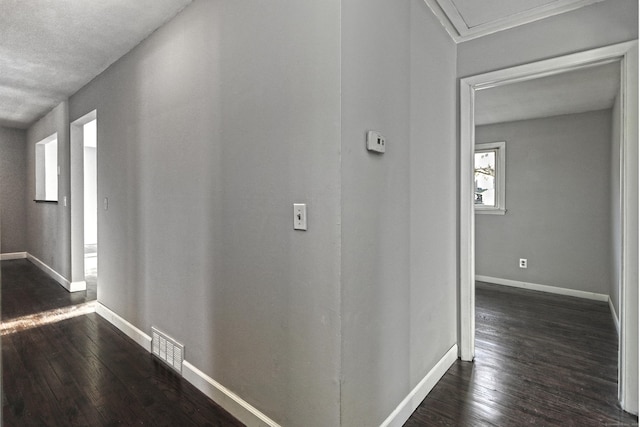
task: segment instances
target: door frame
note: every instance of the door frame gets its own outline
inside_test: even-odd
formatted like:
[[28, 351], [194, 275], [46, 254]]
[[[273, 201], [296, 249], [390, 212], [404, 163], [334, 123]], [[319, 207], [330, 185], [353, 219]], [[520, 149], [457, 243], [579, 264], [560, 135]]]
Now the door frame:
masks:
[[84, 236], [84, 137], [83, 128], [85, 124], [97, 118], [97, 111], [94, 110], [73, 121], [70, 125], [70, 158], [71, 190], [70, 194], [71, 208], [71, 281], [75, 283], [83, 283], [86, 290], [85, 271]]
[[465, 361], [472, 361], [475, 353], [475, 224], [473, 200], [473, 169], [475, 130], [475, 92], [481, 90], [517, 82], [525, 81], [610, 62], [619, 62], [621, 70], [620, 90], [621, 98], [621, 193], [622, 267], [620, 297], [620, 327], [618, 377], [619, 399], [623, 409], [634, 414], [638, 414], [638, 374], [639, 370], [638, 349], [638, 266], [639, 262], [638, 243], [638, 225], [639, 221], [638, 200], [639, 179], [638, 168], [638, 41], [636, 40], [463, 78], [460, 81], [460, 198], [459, 249], [460, 253], [459, 276], [459, 340], [460, 358]]

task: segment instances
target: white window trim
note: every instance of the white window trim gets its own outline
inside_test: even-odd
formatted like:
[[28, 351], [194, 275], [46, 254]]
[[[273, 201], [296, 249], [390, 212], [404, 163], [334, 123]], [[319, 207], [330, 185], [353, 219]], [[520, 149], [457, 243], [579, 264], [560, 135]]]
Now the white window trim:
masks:
[[35, 156], [35, 173], [36, 177], [35, 186], [35, 201], [44, 202], [58, 202], [59, 185], [58, 140], [58, 134], [54, 133], [48, 137], [36, 143]]
[[504, 215], [506, 212], [505, 197], [506, 189], [505, 183], [506, 167], [506, 145], [504, 141], [500, 141], [496, 142], [475, 144], [475, 152], [490, 151], [496, 151], [496, 177], [495, 182], [496, 206], [483, 206], [474, 204], [475, 212], [477, 214], [481, 214]]

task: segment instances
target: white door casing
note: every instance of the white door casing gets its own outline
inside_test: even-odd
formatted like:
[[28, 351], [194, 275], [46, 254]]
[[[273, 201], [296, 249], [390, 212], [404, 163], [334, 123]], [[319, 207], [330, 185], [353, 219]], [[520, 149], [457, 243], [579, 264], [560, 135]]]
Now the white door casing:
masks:
[[638, 142], [638, 40], [564, 56], [464, 78], [460, 82], [460, 221], [459, 225], [460, 275], [459, 340], [460, 356], [462, 360], [473, 361], [475, 346], [475, 225], [473, 199], [473, 159], [475, 135], [475, 125], [474, 116], [476, 91], [504, 85], [548, 76], [615, 61], [620, 64], [621, 72], [622, 117], [621, 142], [622, 281], [620, 293], [619, 398], [623, 409], [634, 414], [638, 413], [639, 362], [638, 355], [638, 309], [640, 302], [638, 291], [638, 266], [640, 262], [638, 248], [639, 224], [638, 196], [640, 177], [638, 170], [639, 159]]

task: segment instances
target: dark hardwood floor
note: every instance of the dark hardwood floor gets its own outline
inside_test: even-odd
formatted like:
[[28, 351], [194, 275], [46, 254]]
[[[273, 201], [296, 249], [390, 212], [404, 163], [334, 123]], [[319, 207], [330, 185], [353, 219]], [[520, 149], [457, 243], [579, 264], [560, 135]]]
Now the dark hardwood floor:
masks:
[[482, 283], [476, 283], [476, 357], [473, 363], [457, 361], [449, 370], [406, 423], [404, 427], [429, 426], [638, 426], [638, 418], [621, 410], [617, 400], [617, 334], [607, 303], [579, 299]]
[[25, 259], [20, 260], [2, 261], [2, 285], [1, 289], [2, 295], [2, 303], [1, 312], [2, 320], [13, 319], [24, 316], [84, 303], [95, 300], [97, 289], [96, 282], [88, 283], [87, 291], [70, 293], [65, 290], [49, 276]]
[[[49, 323], [44, 319], [51, 314], [64, 311], [65, 307], [90, 305], [95, 298], [95, 287], [90, 284], [87, 292], [69, 293], [27, 260], [2, 261], [2, 314], [3, 326], [20, 317], [30, 316], [28, 323], [16, 329], [2, 329], [3, 426], [121, 426], [138, 425], [161, 426], [242, 426], [238, 421], [188, 383], [154, 360], [148, 353], [95, 313], [89, 313]], [[42, 312], [50, 313], [45, 316], [33, 315]]]
[[[107, 322], [92, 312], [47, 323], [38, 313], [46, 312], [45, 319], [73, 307], [90, 307], [96, 295], [95, 282], [84, 292], [70, 294], [27, 260], [2, 261], [2, 316], [3, 420], [5, 426], [107, 426], [130, 425], [171, 426], [241, 426], [239, 422], [189, 384], [155, 361], [149, 354]], [[622, 411], [617, 402], [617, 336], [608, 305], [604, 303], [477, 283], [477, 308], [476, 359], [474, 363], [456, 361], [404, 426], [637, 426], [637, 418]], [[17, 318], [25, 318], [29, 321], [13, 329], [5, 327]]]

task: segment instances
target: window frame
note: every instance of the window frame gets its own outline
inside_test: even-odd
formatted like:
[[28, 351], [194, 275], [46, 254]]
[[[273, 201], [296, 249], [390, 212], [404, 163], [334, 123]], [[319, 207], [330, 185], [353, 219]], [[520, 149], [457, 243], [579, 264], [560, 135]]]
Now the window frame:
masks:
[[[483, 143], [475, 144], [474, 151], [474, 160], [477, 153], [494, 151], [496, 160], [494, 184], [495, 186], [495, 198], [496, 204], [492, 206], [477, 205], [473, 201], [474, 210], [476, 214], [483, 214], [504, 215], [506, 211], [505, 197], [506, 189], [506, 145], [505, 141], [496, 141], [498, 142]], [[474, 162], [474, 170], [475, 168], [475, 160]]]
[[35, 145], [35, 196], [34, 200], [37, 202], [58, 202], [59, 198], [59, 169], [58, 142], [57, 133], [55, 133], [39, 141]]

